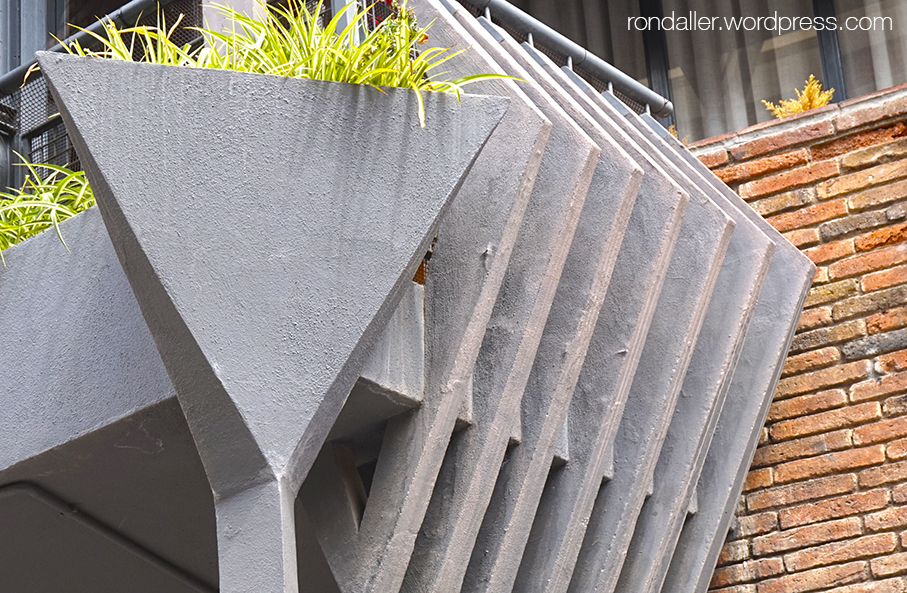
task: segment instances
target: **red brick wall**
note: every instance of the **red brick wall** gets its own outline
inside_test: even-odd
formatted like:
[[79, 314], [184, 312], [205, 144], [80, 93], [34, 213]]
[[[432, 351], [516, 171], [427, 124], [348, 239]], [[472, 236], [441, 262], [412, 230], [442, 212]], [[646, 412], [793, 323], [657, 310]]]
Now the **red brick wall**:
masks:
[[907, 86], [898, 88], [698, 143], [693, 148], [700, 158], [819, 267], [739, 504], [736, 518], [712, 581], [712, 591], [723, 593], [795, 593], [813, 591], [852, 593], [907, 593]]

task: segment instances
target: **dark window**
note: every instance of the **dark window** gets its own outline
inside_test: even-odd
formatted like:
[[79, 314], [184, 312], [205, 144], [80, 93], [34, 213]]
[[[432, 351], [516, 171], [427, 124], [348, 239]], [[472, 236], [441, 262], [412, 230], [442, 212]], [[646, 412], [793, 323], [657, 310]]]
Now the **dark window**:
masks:
[[[848, 96], [855, 97], [907, 82], [907, 4], [903, 0], [834, 0], [838, 21], [846, 30], [838, 30], [838, 36], [845, 82]], [[846, 29], [855, 26], [854, 30]]]

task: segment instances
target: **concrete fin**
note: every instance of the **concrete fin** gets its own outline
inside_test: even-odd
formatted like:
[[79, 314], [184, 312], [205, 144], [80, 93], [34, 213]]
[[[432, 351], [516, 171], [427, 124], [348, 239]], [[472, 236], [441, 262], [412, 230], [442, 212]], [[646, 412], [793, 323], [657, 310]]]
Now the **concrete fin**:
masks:
[[[568, 408], [607, 290], [639, 185], [630, 176], [638, 166], [607, 131], [601, 128], [574, 104], [555, 94], [556, 90], [532, 62], [526, 61], [518, 45], [505, 41], [499, 46], [508, 53], [498, 60], [511, 75], [535, 80], [542, 91], [602, 148], [580, 221], [522, 398], [522, 439], [498, 479], [503, 485], [497, 488], [483, 522], [474, 553], [464, 585], [469, 590], [512, 591], [517, 570], [565, 421]], [[476, 38], [480, 43], [491, 44], [497, 43], [489, 34]]]
[[692, 196], [639, 363], [640, 371], [634, 378], [615, 441], [615, 476], [604, 487], [595, 505], [568, 591], [610, 593], [614, 588], [645, 494], [646, 486], [652, 477], [694, 348], [708, 308], [735, 225], [733, 221], [705, 196]]
[[512, 552], [512, 562], [521, 562], [513, 590], [530, 592], [567, 587], [592, 504], [608, 465], [613, 437], [668, 264], [688, 197], [636, 144], [609, 121], [596, 121], [558, 86], [517, 44], [504, 35], [498, 35], [504, 46], [569, 113], [598, 135], [603, 134], [619, 144], [646, 172], [615, 265], [602, 310], [593, 333], [568, 409], [570, 462], [550, 473], [542, 492], [529, 487], [522, 500], [524, 522], [534, 521], [526, 539], [516, 541], [524, 546], [521, 556]]
[[[450, 487], [435, 489], [404, 583], [405, 591], [458, 591], [496, 476], [519, 417], [519, 405], [557, 289], [593, 176], [600, 148], [535, 87], [523, 84], [521, 89], [553, 125], [511, 259], [487, 327], [475, 367], [473, 389], [473, 424], [453, 438], [438, 481]], [[467, 23], [457, 23], [434, 2], [417, 2], [412, 7], [450, 27], [451, 37], [444, 37], [444, 44], [467, 45], [485, 55], [494, 54], [496, 72], [503, 66], [490, 48], [471, 40], [475, 32], [462, 30]], [[632, 182], [632, 164], [623, 183]], [[616, 185], [618, 197], [625, 195], [625, 188]]]
[[696, 488], [698, 495], [698, 510], [684, 522], [661, 592], [682, 591], [706, 591], [716, 563], [752, 458], [801, 310], [816, 267], [691, 154], [652, 119], [644, 116], [646, 123], [660, 134], [674, 152], [700, 173], [709, 184], [733, 203], [777, 245], [737, 366], [732, 377], [728, 396], [720, 415]]
[[[415, 96], [405, 89], [378, 90], [336, 83], [41, 54], [40, 64], [93, 187], [113, 243], [176, 389], [216, 496], [220, 537], [231, 537], [227, 527], [237, 520], [262, 519], [261, 527], [220, 543], [221, 591], [296, 590], [294, 541], [286, 534], [292, 531], [292, 500], [358, 376], [375, 339], [395, 309], [433, 235], [438, 220], [510, 103], [506, 98], [467, 96], [460, 105], [454, 96], [426, 94], [427, 129], [419, 129]], [[109, 121], [130, 122], [130, 152], [123, 154], [121, 130]], [[263, 196], [269, 201], [265, 210], [244, 208], [245, 201]], [[246, 557], [262, 558], [265, 550], [276, 555], [270, 562], [247, 564]], [[392, 148], [374, 138], [401, 138]], [[323, 112], [343, 114], [325, 123]], [[395, 113], [397, 117], [375, 118], [374, 113]]]
[[[712, 187], [684, 162], [670, 158], [670, 149], [623, 104], [589, 92], [585, 97], [587, 106], [594, 111], [611, 111], [615, 122], [638, 141], [690, 193], [707, 195], [737, 222], [693, 357], [647, 498], [643, 506], [617, 587], [622, 592], [651, 591], [659, 589], [696, 480], [729, 385], [730, 376], [739, 355], [745, 333], [767, 270], [774, 244], [730, 202]], [[579, 85], [590, 87], [569, 69], [560, 70], [562, 84], [579, 96], [584, 94]], [[535, 52], [551, 72], [557, 68], [547, 57]]]
[[[619, 123], [631, 128], [676, 177], [683, 186], [707, 195], [737, 223], [682, 389], [680, 398], [657, 465], [653, 482], [653, 494], [644, 503], [617, 587], [620, 592], [656, 593], [660, 588], [684, 520], [717, 420], [729, 390], [731, 377], [740, 355], [746, 332], [753, 317], [776, 244], [731, 201], [711, 186], [697, 171], [675, 156], [671, 148], [634, 114], [627, 114]], [[606, 110], [610, 106], [605, 97], [598, 95], [597, 104]]]

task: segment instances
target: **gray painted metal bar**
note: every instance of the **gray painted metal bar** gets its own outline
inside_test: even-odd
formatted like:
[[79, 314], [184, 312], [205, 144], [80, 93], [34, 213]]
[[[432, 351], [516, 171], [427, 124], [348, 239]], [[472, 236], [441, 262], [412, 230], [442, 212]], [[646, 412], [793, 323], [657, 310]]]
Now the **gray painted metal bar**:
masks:
[[[134, 25], [143, 13], [152, 7], [168, 5], [173, 0], [133, 0], [127, 4], [90, 25], [83, 30], [67, 38], [61, 43], [56, 44], [47, 50], [53, 52], [64, 52], [67, 44], [77, 42], [83, 45], [87, 44], [93, 39], [89, 33], [99, 33], [103, 30], [105, 22], [113, 22], [120, 27]], [[0, 77], [0, 96], [8, 95], [12, 93], [22, 85], [27, 72], [36, 62], [32, 59]]]
[[532, 35], [533, 39], [571, 59], [574, 66], [580, 66], [603, 81], [611, 83], [616, 90], [649, 107], [654, 115], [664, 117], [673, 114], [673, 105], [669, 100], [641, 84], [626, 74], [530, 15], [514, 6], [506, 0], [470, 0], [474, 5], [483, 10], [488, 9], [492, 16], [524, 33]]

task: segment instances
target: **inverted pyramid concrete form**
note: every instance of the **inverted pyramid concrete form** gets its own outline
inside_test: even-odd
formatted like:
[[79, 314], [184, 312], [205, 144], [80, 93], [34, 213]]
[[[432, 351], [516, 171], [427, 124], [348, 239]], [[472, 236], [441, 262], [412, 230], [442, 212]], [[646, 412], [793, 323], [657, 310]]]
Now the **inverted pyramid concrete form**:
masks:
[[[299, 487], [362, 368], [367, 353], [427, 249], [439, 217], [508, 105], [504, 98], [469, 97], [459, 106], [454, 96], [434, 95], [425, 101], [429, 129], [418, 128], [413, 93], [401, 90], [382, 91], [353, 85], [127, 63], [45, 53], [38, 58], [87, 170], [113, 241], [195, 436], [216, 499], [223, 590], [248, 590], [242, 583], [276, 590], [296, 585], [292, 504]], [[130, 152], [122, 154], [122, 132], [109, 121], [130, 122]]]
[[[39, 274], [0, 269], [0, 291], [16, 300], [4, 318], [25, 315], [33, 289], [49, 304], [72, 287], [74, 303], [88, 298], [94, 325], [62, 322], [76, 307], [62, 307], [49, 318], [61, 331], [16, 335], [17, 345], [51, 373], [50, 389], [41, 382], [41, 365], [3, 364], [7, 379], [26, 377], [9, 395], [0, 396], [0, 432], [22, 441], [0, 455], [0, 515], [20, 534], [34, 516], [99, 557], [136, 567], [136, 590], [164, 590], [175, 578], [193, 590], [276, 593], [704, 593], [813, 273], [814, 266], [650, 118], [641, 117], [493, 24], [448, 0], [409, 0], [421, 19], [435, 22], [431, 39], [438, 45], [470, 48], [445, 65], [453, 77], [480, 71], [518, 76], [477, 87], [491, 96], [426, 94], [427, 127], [422, 129], [411, 91], [41, 54], [39, 62], [99, 201], [99, 209], [67, 222], [75, 259]], [[83, 505], [97, 533], [77, 533], [23, 496], [36, 492], [59, 507]], [[12, 249], [10, 263], [41, 261], [49, 234]], [[42, 565], [33, 551], [16, 560], [23, 578]], [[74, 591], [89, 590], [92, 575], [73, 569]], [[427, 266], [424, 287], [410, 282], [420, 262]], [[72, 403], [57, 393], [63, 380], [72, 383]], [[29, 550], [41, 550], [41, 534], [29, 534]], [[13, 502], [36, 510], [16, 519]], [[91, 328], [118, 352], [104, 352]], [[89, 495], [95, 482], [105, 484], [104, 496]]]

